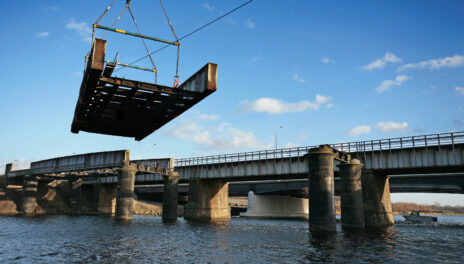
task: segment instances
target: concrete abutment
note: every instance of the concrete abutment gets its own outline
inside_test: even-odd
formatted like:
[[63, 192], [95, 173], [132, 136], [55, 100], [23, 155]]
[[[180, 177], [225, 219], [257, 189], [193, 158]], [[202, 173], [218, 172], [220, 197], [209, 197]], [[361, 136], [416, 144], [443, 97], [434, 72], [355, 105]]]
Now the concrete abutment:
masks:
[[37, 192], [38, 182], [35, 178], [29, 178], [24, 180], [21, 208], [22, 215], [23, 214], [29, 215], [34, 213], [35, 209]]
[[304, 198], [300, 198], [278, 195], [256, 195], [252, 190], [248, 194], [248, 207], [246, 212], [239, 215], [242, 217], [258, 218], [271, 219], [309, 219], [308, 208], [308, 199]]

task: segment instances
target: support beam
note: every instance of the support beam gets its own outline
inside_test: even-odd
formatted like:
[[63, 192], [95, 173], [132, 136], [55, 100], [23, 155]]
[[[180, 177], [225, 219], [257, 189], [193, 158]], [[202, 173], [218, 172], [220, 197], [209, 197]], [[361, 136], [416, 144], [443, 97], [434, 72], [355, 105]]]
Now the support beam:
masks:
[[124, 166], [118, 170], [118, 182], [119, 186], [118, 190], [116, 208], [116, 218], [119, 220], [132, 220], [133, 216], [134, 185], [135, 175], [137, 170], [132, 167], [128, 166]]
[[390, 195], [389, 178], [383, 175], [378, 174], [373, 170], [363, 170], [362, 175], [362, 189], [363, 197], [364, 219], [365, 227], [382, 227], [389, 226], [394, 224]]
[[164, 185], [163, 202], [163, 207], [162, 216], [163, 222], [175, 222], [177, 219], [178, 190], [179, 174], [173, 171], [168, 171], [168, 174], [163, 176]]
[[358, 159], [353, 159], [348, 163], [338, 165], [339, 171], [340, 169], [341, 185], [340, 191], [341, 197], [341, 221], [342, 227], [349, 228], [360, 228], [364, 227], [363, 202], [362, 196], [362, 192], [361, 173], [363, 165]]
[[336, 231], [336, 221], [334, 199], [334, 159], [336, 155], [330, 147], [324, 145], [317, 148], [313, 148], [309, 150], [307, 155], [309, 175], [309, 228], [313, 231]]
[[230, 207], [228, 203], [228, 189], [229, 185], [228, 182], [217, 180], [208, 180], [194, 179], [189, 181], [189, 201], [184, 208], [184, 215], [185, 219], [194, 221], [207, 222], [225, 221], [229, 220], [231, 216], [230, 211]]
[[36, 199], [38, 182], [35, 178], [27, 178], [29, 179], [25, 179], [23, 187], [23, 195], [21, 207], [21, 212], [26, 215], [33, 214], [35, 210]]

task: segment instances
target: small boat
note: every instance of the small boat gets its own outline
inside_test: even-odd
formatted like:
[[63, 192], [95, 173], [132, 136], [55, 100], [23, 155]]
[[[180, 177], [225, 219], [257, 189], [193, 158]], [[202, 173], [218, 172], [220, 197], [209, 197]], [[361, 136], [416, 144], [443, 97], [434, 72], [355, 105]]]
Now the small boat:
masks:
[[405, 221], [416, 222], [422, 222], [424, 223], [437, 222], [437, 217], [429, 216], [422, 216], [420, 215], [420, 211], [413, 211], [408, 215], [403, 215], [403, 217], [407, 220]]

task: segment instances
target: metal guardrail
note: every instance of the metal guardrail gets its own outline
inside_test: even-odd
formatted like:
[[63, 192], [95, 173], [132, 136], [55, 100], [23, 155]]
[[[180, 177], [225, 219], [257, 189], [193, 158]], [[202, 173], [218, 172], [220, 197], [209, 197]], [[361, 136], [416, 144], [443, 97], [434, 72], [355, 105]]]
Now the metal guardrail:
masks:
[[[464, 143], [464, 130], [458, 132], [444, 133], [405, 137], [353, 142], [329, 144], [329, 146], [339, 151], [353, 154], [356, 153], [363, 153], [367, 152], [411, 148], [421, 147], [444, 146], [450, 146], [454, 149], [455, 144], [459, 144]], [[237, 153], [188, 158], [175, 159], [174, 163], [176, 167], [201, 165], [212, 164], [236, 162], [294, 157], [299, 157], [305, 155], [310, 149], [318, 146], [304, 146], [306, 147], [287, 148]]]

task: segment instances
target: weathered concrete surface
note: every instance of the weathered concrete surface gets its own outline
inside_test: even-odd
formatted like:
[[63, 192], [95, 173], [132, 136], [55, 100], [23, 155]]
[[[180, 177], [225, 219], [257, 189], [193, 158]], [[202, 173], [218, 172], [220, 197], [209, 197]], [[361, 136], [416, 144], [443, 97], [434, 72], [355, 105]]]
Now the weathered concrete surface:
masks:
[[274, 219], [309, 219], [309, 208], [308, 199], [277, 195], [255, 195], [251, 190], [248, 195], [248, 207], [246, 213], [240, 213], [241, 218], [242, 217]]
[[163, 177], [164, 182], [163, 205], [163, 212], [162, 216], [163, 222], [173, 222], [177, 220], [177, 211], [178, 197], [178, 193], [177, 188], [178, 190], [179, 175], [177, 172], [169, 171], [168, 174]]
[[190, 180], [189, 185], [189, 201], [184, 208], [184, 218], [188, 220], [205, 222], [216, 221], [225, 221], [229, 220], [231, 216], [230, 211], [231, 210], [228, 201], [228, 183], [223, 181], [215, 180], [202, 180], [198, 179], [196, 180]]
[[115, 214], [116, 203], [117, 185], [115, 184], [106, 184], [104, 185], [100, 185], [99, 187], [98, 200], [98, 214], [103, 215], [111, 215]]
[[349, 163], [343, 164], [338, 165], [340, 173], [341, 181], [340, 193], [341, 199], [341, 223], [343, 227], [351, 228], [349, 227], [357, 228], [364, 227], [363, 203], [362, 196], [362, 192], [361, 173], [363, 165], [358, 159], [352, 159]]
[[131, 220], [133, 217], [134, 186], [135, 174], [137, 170], [129, 166], [125, 166], [119, 169], [118, 176], [118, 180], [119, 188], [117, 196], [116, 209], [116, 218], [119, 220]]
[[393, 225], [394, 223], [391, 201], [390, 196], [389, 178], [383, 175], [377, 174], [372, 170], [362, 170], [362, 184], [364, 221], [365, 227], [383, 227]]
[[35, 209], [36, 204], [37, 188], [38, 183], [37, 180], [33, 179], [28, 179], [24, 181], [23, 192], [23, 196], [21, 206], [21, 210], [22, 214], [33, 214]]
[[308, 152], [306, 156], [308, 160], [309, 176], [309, 224], [310, 230], [317, 231], [336, 231], [336, 222], [334, 200], [334, 158], [336, 155], [330, 147], [324, 145], [320, 147], [311, 149]]

